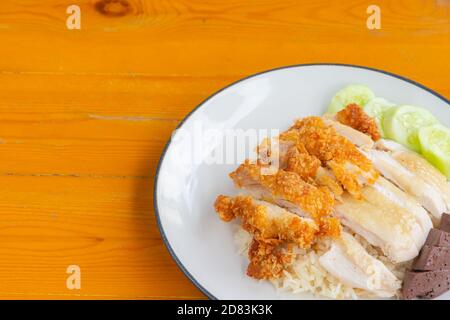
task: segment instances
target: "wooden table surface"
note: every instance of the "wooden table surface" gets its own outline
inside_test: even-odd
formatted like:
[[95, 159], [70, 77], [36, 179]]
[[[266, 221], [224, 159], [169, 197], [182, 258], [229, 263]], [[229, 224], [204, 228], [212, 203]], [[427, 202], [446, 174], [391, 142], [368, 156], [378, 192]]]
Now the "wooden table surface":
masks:
[[[229, 83], [253, 73], [285, 65], [319, 62], [349, 63], [384, 69], [416, 80], [450, 98], [450, 0], [339, 1], [299, 0], [208, 0], [0, 0], [0, 298], [163, 298], [204, 298], [173, 262], [162, 241], [156, 224], [153, 207], [153, 181], [159, 156], [172, 131], [183, 117], [205, 98]], [[366, 8], [373, 3], [381, 7], [381, 30], [368, 30]], [[81, 30], [68, 30], [66, 8], [73, 3], [81, 8]], [[68, 265], [79, 265], [81, 272], [81, 288], [70, 290], [66, 285]]]

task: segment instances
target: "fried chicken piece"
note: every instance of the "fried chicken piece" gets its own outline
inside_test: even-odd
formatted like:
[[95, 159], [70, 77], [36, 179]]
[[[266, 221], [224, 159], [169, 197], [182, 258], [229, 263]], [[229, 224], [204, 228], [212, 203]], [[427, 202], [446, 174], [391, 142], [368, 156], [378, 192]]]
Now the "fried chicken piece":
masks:
[[328, 170], [322, 167], [320, 160], [316, 157], [309, 154], [307, 152], [301, 153], [295, 145], [286, 153], [287, 162], [287, 166], [285, 170], [297, 173], [303, 179], [317, 186], [325, 186], [337, 197], [343, 194], [343, 189], [336, 179], [336, 177]]
[[[285, 140], [279, 140], [276, 142], [268, 142], [266, 139], [258, 148], [258, 156], [260, 160], [260, 165], [272, 165], [274, 161], [278, 161], [279, 170], [280, 169], [297, 173], [301, 178], [309, 183], [319, 186], [327, 186], [333, 194], [338, 198], [343, 192], [342, 187], [331, 172], [321, 166], [320, 160], [316, 157], [309, 154], [303, 144], [299, 143], [295, 143]], [[276, 143], [277, 148], [272, 149], [272, 145]]]
[[318, 231], [318, 227], [314, 221], [308, 218], [303, 218], [275, 205], [262, 201], [255, 200], [248, 196], [228, 197], [220, 194], [215, 201], [215, 209], [221, 219], [228, 222], [236, 218], [241, 218], [243, 228], [252, 234], [254, 238], [260, 241], [282, 241], [295, 244], [302, 248], [308, 248], [314, 240], [315, 236]]
[[335, 176], [328, 169], [321, 167], [317, 170], [315, 181], [319, 186], [326, 186], [334, 195], [338, 200], [343, 193], [343, 189], [341, 185], [337, 180]]
[[378, 127], [374, 119], [367, 115], [359, 105], [355, 104], [350, 104], [336, 114], [336, 119], [341, 123], [349, 126], [359, 131], [364, 133], [369, 136], [375, 141], [379, 140], [381, 137]]
[[294, 147], [294, 143], [287, 141], [281, 141], [277, 138], [267, 139], [266, 137], [262, 142], [257, 148], [258, 164], [262, 166], [268, 166], [277, 163], [279, 168], [283, 169], [287, 167], [287, 160], [288, 160], [286, 156], [291, 148]]
[[241, 188], [244, 188], [255, 197], [278, 205], [300, 216], [313, 218], [319, 228], [318, 236], [328, 236], [335, 237], [339, 235], [340, 231], [340, 224], [333, 222], [333, 218], [330, 217], [334, 204], [334, 197], [327, 187], [317, 187], [302, 180], [298, 174], [280, 169], [276, 175], [261, 175], [259, 165], [251, 164], [247, 161], [234, 172], [230, 174], [236, 185]]
[[305, 152], [301, 153], [297, 147], [293, 145], [288, 151], [286, 155], [287, 161], [286, 171], [296, 172], [302, 179], [307, 180], [316, 176], [318, 170], [321, 166], [321, 163], [319, 159], [313, 156], [312, 156]]
[[293, 258], [292, 250], [294, 245], [306, 249], [311, 247], [317, 236], [330, 236], [338, 238], [341, 231], [341, 226], [338, 219], [331, 217], [323, 217], [318, 220], [320, 227], [311, 219], [303, 218], [275, 205], [263, 201], [255, 200], [248, 196], [229, 197], [220, 194], [215, 201], [215, 209], [220, 218], [227, 222], [240, 217], [244, 229], [254, 236], [248, 252], [250, 262], [247, 269], [247, 275], [257, 279], [271, 279], [280, 277]]
[[261, 175], [261, 167], [246, 160], [238, 169], [230, 174], [237, 187], [244, 188], [251, 193], [254, 197], [268, 201], [289, 209], [290, 211], [302, 216], [308, 216], [315, 219], [322, 216], [326, 216], [331, 213], [334, 203], [334, 197], [326, 187], [317, 187], [303, 180], [297, 173], [286, 171], [281, 169], [276, 173], [272, 175]]
[[342, 226], [339, 219], [335, 217], [321, 217], [318, 222], [320, 231], [319, 230], [318, 236], [321, 237], [325, 237], [338, 238], [341, 234], [342, 230]]
[[361, 187], [366, 184], [371, 184], [375, 182], [378, 177], [378, 172], [374, 170], [371, 161], [362, 154], [349, 140], [338, 134], [334, 128], [326, 125], [320, 117], [308, 117], [296, 121], [293, 127], [280, 135], [280, 139], [290, 141], [297, 145], [301, 143], [309, 154], [315, 156], [321, 161], [322, 165], [330, 168], [336, 178], [344, 187], [348, 191], [357, 198], [361, 198]]
[[293, 259], [292, 250], [292, 246], [283, 247], [276, 241], [259, 241], [254, 239], [251, 244], [249, 250], [248, 255], [250, 262], [247, 268], [247, 275], [256, 279], [274, 279], [281, 277], [287, 266], [292, 263]]
[[308, 153], [318, 158], [321, 162], [325, 164], [330, 161], [335, 161], [340, 162], [347, 161], [357, 166], [364, 171], [368, 171], [372, 169], [371, 161], [366, 158], [349, 140], [338, 134], [334, 128], [326, 125], [320, 117], [307, 117], [296, 121], [293, 127], [288, 131], [281, 134], [280, 139], [295, 140], [297, 145], [301, 142]]

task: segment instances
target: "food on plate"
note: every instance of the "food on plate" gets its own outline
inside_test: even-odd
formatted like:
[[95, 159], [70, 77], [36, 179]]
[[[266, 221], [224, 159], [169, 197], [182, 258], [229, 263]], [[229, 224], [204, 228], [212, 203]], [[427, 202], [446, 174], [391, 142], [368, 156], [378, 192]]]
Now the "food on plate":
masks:
[[261, 167], [246, 161], [236, 170], [229, 175], [237, 187], [245, 189], [249, 194], [258, 199], [263, 199], [286, 208], [299, 215], [308, 217], [319, 218], [330, 214], [334, 203], [334, 199], [329, 191], [324, 187], [318, 187], [302, 179], [297, 173], [280, 169], [276, 174], [268, 175], [261, 174]]
[[[257, 148], [257, 159], [247, 159], [229, 174], [241, 194], [236, 196], [218, 195], [214, 209], [224, 222], [238, 223], [236, 238], [242, 251], [247, 253], [247, 275], [253, 278], [268, 280], [281, 290], [296, 292], [306, 292], [337, 299], [376, 297], [431, 298], [438, 296], [450, 288], [450, 214], [450, 187], [444, 174], [446, 165], [439, 167], [438, 163], [446, 163], [450, 131], [437, 123], [436, 118], [424, 109], [411, 106], [397, 106], [375, 96], [369, 88], [361, 85], [351, 85], [338, 92], [333, 98], [327, 114], [296, 119], [292, 126], [275, 138], [264, 140]], [[424, 151], [425, 157], [415, 151]]]
[[325, 124], [333, 127], [339, 135], [341, 135], [352, 143], [356, 146], [361, 148], [365, 148], [369, 149], [373, 147], [374, 143], [371, 137], [347, 125], [338, 122], [335, 115], [325, 114], [322, 118]]
[[431, 229], [427, 239], [426, 242], [429, 246], [438, 246], [442, 247], [447, 246], [445, 247], [450, 247], [450, 233], [438, 229], [432, 228], [434, 229]]
[[379, 129], [380, 133], [382, 137], [385, 137], [385, 135], [382, 123], [383, 123], [384, 115], [387, 110], [395, 106], [396, 105], [388, 101], [383, 98], [377, 97], [375, 97], [375, 98], [371, 100], [363, 106], [363, 109], [366, 114], [374, 119]]
[[[378, 136], [372, 135], [373, 130], [366, 128], [357, 128], [362, 124], [372, 128], [375, 122], [379, 136], [399, 143], [409, 149], [420, 153], [434, 166], [449, 179], [450, 177], [450, 130], [438, 123], [437, 118], [424, 108], [408, 105], [398, 105], [376, 96], [370, 89], [363, 85], [349, 85], [336, 93], [324, 118], [328, 120], [335, 120], [333, 125], [338, 132], [359, 147], [370, 148], [372, 141], [378, 140]], [[363, 111], [362, 115], [367, 115], [374, 121], [357, 121], [362, 116], [357, 106], [361, 107]], [[349, 128], [356, 129], [369, 134], [372, 139], [357, 134]], [[348, 126], [341, 126], [339, 122]], [[349, 109], [349, 105], [354, 106]]]
[[445, 270], [450, 268], [450, 247], [446, 247], [432, 246], [425, 245], [422, 249], [420, 254], [414, 265], [414, 270], [421, 271], [426, 271], [443, 269]]
[[405, 276], [404, 280], [403, 293], [403, 297], [406, 299], [412, 299], [417, 297], [422, 298], [431, 299], [439, 296], [449, 290], [450, 290], [450, 270], [443, 270], [441, 271], [434, 271], [422, 272], [408, 271]]
[[363, 106], [376, 97], [371, 89], [364, 85], [360, 84], [351, 84], [338, 91], [333, 97], [328, 108], [328, 113], [333, 114], [340, 111], [346, 107], [350, 104], [356, 104], [360, 106]]
[[419, 177], [417, 173], [405, 167], [388, 152], [374, 149], [370, 149], [366, 153], [373, 163], [375, 168], [387, 179], [391, 181], [401, 189], [413, 197], [427, 210], [432, 214], [435, 219], [439, 219], [441, 215], [445, 211], [447, 207], [442, 195], [438, 193], [435, 188]]
[[318, 158], [323, 166], [329, 169], [346, 190], [356, 197], [360, 195], [362, 185], [371, 184], [378, 178], [378, 174], [374, 169], [369, 159], [358, 150], [356, 146], [343, 136], [338, 133], [332, 126], [328, 126], [320, 117], [307, 117], [296, 121], [294, 125], [287, 131], [281, 134], [278, 139], [291, 141], [302, 146], [310, 154]]
[[320, 265], [332, 275], [340, 280], [345, 284], [354, 288], [360, 288], [381, 297], [390, 297], [396, 294], [401, 285], [400, 281], [395, 276], [385, 265], [375, 258], [371, 256], [357, 240], [347, 232], [343, 232], [340, 238], [336, 239], [331, 245], [331, 248], [319, 258]]
[[251, 233], [257, 240], [261, 241], [282, 242], [286, 242], [295, 244], [301, 248], [306, 248], [310, 247], [315, 235], [318, 231], [318, 227], [312, 219], [301, 217], [273, 204], [263, 201], [255, 200], [248, 196], [245, 197], [241, 196], [234, 197], [219, 196], [216, 201], [215, 208], [222, 220], [227, 222], [237, 218], [241, 218], [244, 229]]
[[253, 239], [248, 249], [248, 255], [249, 263], [247, 269], [247, 275], [256, 279], [268, 279], [280, 277], [288, 264], [292, 263], [293, 260], [292, 247], [288, 247], [280, 245], [275, 242], [267, 241], [261, 241]]
[[375, 166], [384, 176], [392, 181], [402, 189], [415, 197], [428, 211], [432, 213], [435, 219], [440, 219], [441, 214], [450, 209], [450, 186], [447, 182], [447, 179], [441, 173], [419, 154], [415, 153], [392, 141], [388, 142], [381, 140], [375, 144], [375, 149], [368, 151], [369, 157], [373, 161]]
[[379, 140], [381, 136], [376, 121], [372, 118], [366, 114], [360, 106], [356, 104], [349, 104], [346, 108], [340, 111], [336, 114], [336, 118], [339, 122], [343, 124], [351, 127], [371, 137], [375, 141]]
[[450, 289], [450, 234], [446, 231], [448, 226], [447, 224], [450, 219], [450, 214], [443, 214], [439, 229], [433, 228], [430, 232], [420, 254], [412, 264], [412, 270], [407, 271], [405, 277], [403, 284], [402, 292], [405, 299], [420, 298], [434, 298], [442, 294]]
[[450, 233], [450, 214], [443, 214], [441, 217], [440, 226], [439, 224], [439, 229], [443, 231], [448, 232]]
[[438, 123], [437, 119], [427, 110], [419, 107], [407, 105], [402, 105], [402, 106], [391, 108], [384, 113], [383, 124], [383, 128], [388, 138], [398, 142], [412, 150], [419, 152], [421, 149], [418, 136], [419, 129], [428, 126], [433, 125]]
[[[433, 226], [432, 222], [426, 210], [412, 197], [408, 194], [404, 192], [392, 183], [387, 180], [383, 177], [380, 177], [371, 187], [369, 190], [372, 189], [376, 190], [378, 194], [382, 195], [388, 199], [393, 203], [398, 206], [406, 210], [413, 216], [417, 223], [420, 227], [423, 233], [423, 240], [420, 246], [423, 245], [423, 241], [425, 241], [425, 237]], [[365, 198], [370, 200], [370, 194], [365, 193]]]
[[442, 125], [437, 124], [430, 126], [421, 128], [419, 131], [419, 139], [421, 147], [422, 153], [426, 159], [442, 172], [448, 178], [450, 178], [450, 130]]
[[386, 256], [396, 263], [410, 260], [416, 257], [426, 237], [414, 216], [411, 212], [398, 205], [376, 189], [367, 187], [363, 196], [364, 200], [359, 200], [345, 194], [343, 195], [341, 203], [336, 204], [335, 209], [335, 214], [339, 217], [342, 224], [360, 235], [372, 245], [380, 248]]
[[[342, 187], [328, 169], [321, 167], [321, 161], [316, 157], [311, 155], [305, 150], [303, 145], [292, 141], [286, 140], [270, 141], [266, 139], [262, 143], [258, 148], [258, 155], [261, 164], [272, 165], [271, 160], [275, 158], [277, 161], [279, 169], [281, 169], [298, 174], [303, 180], [315, 183], [319, 186], [326, 186], [337, 196], [343, 193]], [[277, 144], [277, 148], [271, 147], [275, 143]]]

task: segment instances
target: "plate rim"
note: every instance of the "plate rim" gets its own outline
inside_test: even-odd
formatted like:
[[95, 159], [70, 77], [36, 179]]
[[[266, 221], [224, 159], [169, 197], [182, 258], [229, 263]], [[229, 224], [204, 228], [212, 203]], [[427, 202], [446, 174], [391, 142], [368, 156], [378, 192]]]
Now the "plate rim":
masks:
[[[241, 82], [264, 74], [286, 69], [315, 66], [334, 66], [345, 67], [368, 70], [388, 75], [407, 82], [427, 91], [443, 101], [450, 106], [450, 100], [439, 93], [416, 81], [400, 75], [384, 70], [372, 67], [352, 64], [338, 63], [324, 63], [314, 63], [296, 64], [278, 67], [255, 73], [237, 80], [214, 92], [202, 101], [183, 118], [174, 130], [181, 128], [186, 121], [198, 110], [214, 97], [229, 88]], [[162, 226], [157, 200], [158, 180], [161, 167], [172, 141], [172, 137], [170, 137], [166, 143], [157, 165], [153, 186], [153, 206], [158, 228], [162, 239], [165, 246], [178, 267], [191, 282], [191, 283], [211, 300], [217, 300], [219, 299], [201, 285], [183, 264], [174, 251], [168, 239]]]

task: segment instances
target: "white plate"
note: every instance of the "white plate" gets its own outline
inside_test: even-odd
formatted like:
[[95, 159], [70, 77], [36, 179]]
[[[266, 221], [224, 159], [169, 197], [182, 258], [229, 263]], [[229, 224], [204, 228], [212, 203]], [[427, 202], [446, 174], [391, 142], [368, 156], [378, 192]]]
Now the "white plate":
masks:
[[[209, 98], [188, 115], [168, 144], [161, 158], [155, 181], [154, 205], [161, 233], [166, 245], [176, 262], [191, 281], [210, 298], [227, 299], [315, 299], [309, 294], [278, 293], [270, 283], [255, 281], [245, 275], [246, 262], [244, 257], [238, 255], [231, 225], [220, 221], [213, 209], [214, 200], [218, 194], [233, 194], [237, 192], [227, 175], [238, 165], [212, 164], [205, 163], [206, 158], [217, 145], [214, 140], [203, 137], [201, 133], [214, 128], [225, 134], [225, 129], [286, 129], [296, 118], [313, 115], [322, 115], [335, 91], [348, 84], [359, 83], [368, 85], [377, 95], [396, 103], [416, 105], [426, 107], [445, 125], [450, 125], [450, 115], [449, 102], [445, 98], [415, 82], [387, 72], [356, 66], [328, 64], [314, 64], [286, 67], [261, 73], [232, 84]], [[450, 299], [449, 293], [442, 298]]]

